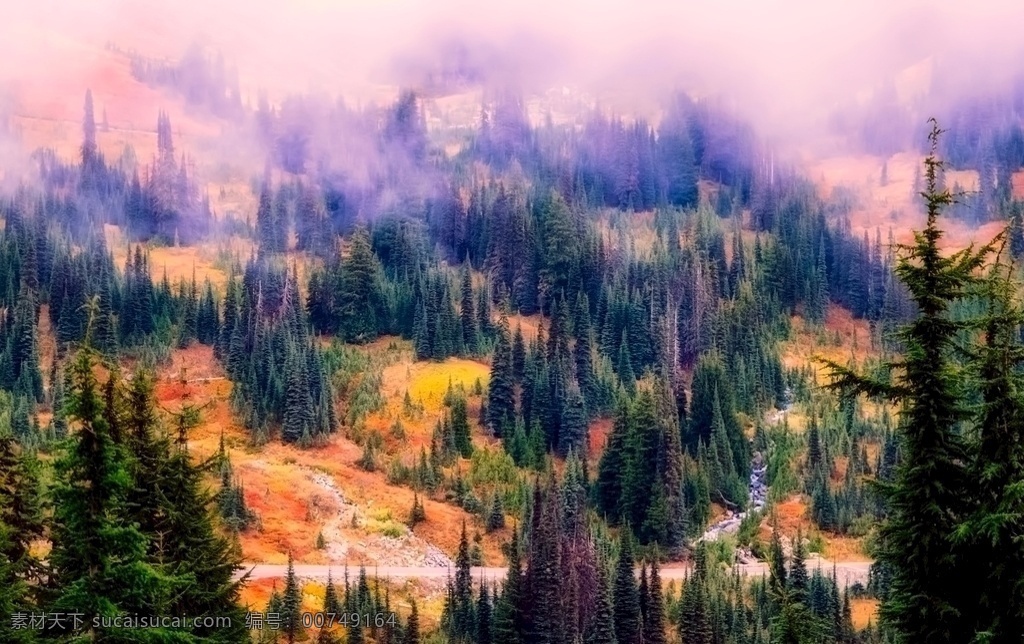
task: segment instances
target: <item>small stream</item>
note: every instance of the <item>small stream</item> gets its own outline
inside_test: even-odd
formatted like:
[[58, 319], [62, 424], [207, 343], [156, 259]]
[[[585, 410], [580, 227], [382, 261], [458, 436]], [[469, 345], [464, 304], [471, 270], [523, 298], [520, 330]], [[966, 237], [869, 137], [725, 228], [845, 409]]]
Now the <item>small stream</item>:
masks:
[[[764, 456], [759, 452], [755, 452], [751, 461], [751, 472], [749, 481], [747, 509], [741, 512], [735, 512], [728, 509], [724, 518], [709, 526], [705, 532], [696, 542], [717, 540], [722, 534], [735, 534], [744, 518], [751, 512], [759, 512], [764, 509], [767, 502], [768, 491], [767, 474], [767, 463]], [[786, 400], [781, 409], [774, 411], [767, 419], [770, 425], [779, 422], [786, 416], [792, 405], [792, 392], [787, 389], [786, 394]]]
[[705, 533], [696, 541], [715, 541], [723, 534], [733, 534], [737, 532], [742, 521], [752, 511], [757, 512], [763, 510], [767, 501], [768, 486], [767, 481], [767, 465], [758, 451], [751, 460], [751, 472], [749, 481], [747, 511], [735, 512], [728, 510], [724, 518], [709, 526]]

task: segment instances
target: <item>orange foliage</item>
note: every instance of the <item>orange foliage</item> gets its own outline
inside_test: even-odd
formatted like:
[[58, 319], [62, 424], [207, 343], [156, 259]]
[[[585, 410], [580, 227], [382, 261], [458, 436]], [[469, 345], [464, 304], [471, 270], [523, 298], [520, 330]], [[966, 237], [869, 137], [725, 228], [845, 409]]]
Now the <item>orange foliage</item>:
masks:
[[589, 429], [588, 460], [592, 463], [597, 463], [600, 459], [606, 446], [613, 428], [614, 423], [613, 419], [607, 418], [601, 418], [592, 422]]
[[851, 614], [854, 627], [859, 630], [866, 628], [869, 623], [877, 624], [878, 620], [878, 611], [880, 602], [876, 599], [866, 598], [856, 598], [851, 600]]
[[[368, 524], [395, 526], [404, 522], [413, 503], [413, 490], [388, 484], [384, 472], [366, 472], [355, 464], [363, 452], [358, 445], [339, 435], [322, 446], [304, 449], [274, 441], [259, 447], [251, 446], [247, 432], [235, 421], [228, 404], [231, 386], [208, 346], [194, 345], [186, 349], [173, 351], [171, 362], [158, 370], [155, 395], [159, 408], [173, 413], [186, 404], [202, 407], [201, 424], [190, 432], [190, 450], [200, 460], [216, 453], [222, 433], [231, 458], [234, 472], [244, 489], [247, 505], [259, 516], [261, 527], [242, 534], [240, 540], [245, 561], [285, 563], [289, 551], [298, 563], [348, 563], [352, 565], [385, 563], [391, 554]], [[414, 535], [451, 556], [458, 549], [459, 527], [466, 520], [470, 536], [483, 527], [475, 527], [474, 518], [459, 508], [423, 497], [427, 520], [416, 527]], [[501, 531], [483, 535], [481, 547], [486, 565], [501, 565], [504, 560], [499, 545], [510, 537]], [[327, 526], [333, 526], [328, 550], [315, 549], [316, 535]], [[256, 600], [264, 600], [269, 591], [261, 586], [250, 591]], [[353, 513], [357, 515], [357, 528], [350, 525]], [[133, 365], [126, 362], [125, 371], [130, 374]], [[345, 557], [343, 561], [331, 556], [333, 552]]]

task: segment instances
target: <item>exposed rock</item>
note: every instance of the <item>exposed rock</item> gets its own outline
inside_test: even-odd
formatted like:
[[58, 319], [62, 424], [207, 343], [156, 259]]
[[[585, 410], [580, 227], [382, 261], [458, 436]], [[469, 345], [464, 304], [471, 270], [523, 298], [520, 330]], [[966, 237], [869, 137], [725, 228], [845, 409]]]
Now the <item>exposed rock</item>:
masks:
[[767, 481], [767, 466], [760, 452], [755, 452], [751, 461], [751, 472], [749, 480], [748, 505], [749, 510], [737, 513], [727, 511], [725, 518], [710, 526], [704, 534], [696, 542], [717, 540], [723, 534], [732, 534], [738, 532], [739, 527], [750, 511], [761, 511], [767, 503], [768, 488]]
[[[377, 565], [399, 567], [454, 567], [453, 561], [442, 551], [405, 528], [402, 535], [395, 537], [380, 535], [372, 535], [353, 544], [341, 529], [353, 523], [353, 517], [361, 526], [367, 522], [363, 512], [356, 504], [347, 500], [333, 479], [325, 473], [305, 467], [309, 474], [309, 480], [325, 490], [337, 509], [326, 520], [321, 530], [325, 541], [324, 553], [329, 561], [341, 564], [359, 558], [375, 561]], [[318, 514], [334, 510], [321, 500], [316, 503]]]

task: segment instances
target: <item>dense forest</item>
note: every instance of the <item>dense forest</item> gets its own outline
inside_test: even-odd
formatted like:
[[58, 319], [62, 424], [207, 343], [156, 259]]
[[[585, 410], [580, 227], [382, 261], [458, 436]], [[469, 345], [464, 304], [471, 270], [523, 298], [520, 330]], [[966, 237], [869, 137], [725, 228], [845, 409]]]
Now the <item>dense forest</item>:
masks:
[[[393, 625], [319, 629], [317, 641], [530, 643], [1016, 642], [1024, 631], [1024, 428], [1022, 316], [1015, 260], [1024, 249], [1021, 203], [1012, 200], [1008, 176], [1024, 166], [1020, 125], [996, 126], [965, 106], [944, 138], [935, 125], [919, 186], [927, 223], [908, 246], [895, 244], [889, 231], [854, 233], [849, 204], [780, 164], [749, 126], [713, 102], [676, 98], [658, 125], [592, 110], [581, 129], [530, 124], [522, 95], [494, 93], [459, 153], [447, 155], [432, 141], [417, 94], [405, 91], [390, 108], [352, 108], [307, 94], [248, 110], [239, 99], [236, 73], [194, 49], [177, 65], [132, 56], [131, 74], [208, 111], [237, 118], [266, 154], [266, 171], [251, 180], [258, 207], [246, 216], [214, 216], [189, 156], [176, 152], [169, 115], [156, 116], [157, 152], [148, 165], [106, 159], [97, 146], [93, 96], [86, 91], [80, 155], [72, 162], [44, 149], [33, 156], [39, 182], [2, 196], [0, 264], [0, 614], [81, 613], [82, 626], [27, 628], [17, 619], [0, 623], [2, 641], [230, 641], [302, 639], [300, 584], [292, 569], [268, 611], [285, 616], [280, 631], [247, 631], [237, 537], [255, 523], [226, 451], [196, 463], [187, 438], [202, 409], [158, 413], [152, 374], [178, 348], [209, 345], [232, 383], [231, 408], [256, 448], [274, 440], [313, 450], [342, 435], [360, 444], [365, 469], [386, 468], [388, 481], [462, 508], [490, 531], [517, 517], [505, 550], [508, 572], [501, 584], [475, 583], [470, 568], [479, 561], [464, 527], [438, 630], [421, 629], [416, 602]], [[389, 459], [337, 383], [359, 366], [352, 349], [388, 335], [410, 341], [417, 361], [441, 361], [454, 356], [486, 361], [491, 377], [476, 390], [450, 389], [432, 441], [415, 463]], [[806, 494], [817, 530], [873, 538], [871, 582], [847, 586], [807, 565], [812, 535], [762, 538], [759, 527], [792, 492]], [[869, 322], [875, 359], [856, 365], [829, 363], [831, 386], [824, 390], [811, 370], [785, 367], [780, 350], [797, 315], [823, 336], [830, 306]], [[231, 238], [251, 241], [251, 255], [226, 254], [227, 285], [155, 277], [148, 249]], [[745, 513], [737, 541], [769, 564], [769, 575], [752, 581], [729, 571], [735, 555], [723, 545], [700, 540], [716, 507]], [[328, 585], [323, 608], [329, 612], [390, 613], [389, 588], [361, 571], [355, 584]], [[476, 486], [462, 474], [477, 429], [499, 442], [512, 471], [499, 485]], [[941, 252], [942, 218], [1006, 221], [1006, 231], [990, 244]], [[231, 628], [115, 628], [92, 619], [132, 613], [231, 617]], [[981, 189], [964, 201], [945, 183], [941, 160], [979, 169]], [[851, 597], [880, 599], [880, 623], [853, 629]], [[795, 406], [807, 412], [807, 430], [797, 434], [767, 421], [768, 414]], [[123, 265], [116, 264], [103, 225], [117, 225], [131, 243]], [[661, 565], [684, 559], [694, 567], [681, 586], [661, 582]], [[596, 419], [611, 425], [598, 459], [588, 459]], [[45, 370], [39, 333], [45, 321], [57, 348]], [[770, 494], [755, 503], [750, 485], [763, 465]], [[470, 397], [480, 400], [480, 418], [467, 417]], [[539, 321], [535, 333], [524, 333], [523, 316]]]

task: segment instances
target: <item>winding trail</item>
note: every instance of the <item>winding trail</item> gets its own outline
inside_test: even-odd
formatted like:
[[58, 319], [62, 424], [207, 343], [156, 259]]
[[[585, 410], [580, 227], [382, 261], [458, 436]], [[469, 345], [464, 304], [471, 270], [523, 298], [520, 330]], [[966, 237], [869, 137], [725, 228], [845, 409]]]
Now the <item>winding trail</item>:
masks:
[[[406, 579], [429, 579], [444, 580], [454, 573], [454, 569], [438, 566], [406, 567], [385, 566], [366, 568], [368, 574], [383, 578]], [[867, 584], [870, 562], [836, 562], [835, 567], [840, 584], [846, 586], [856, 583]], [[281, 564], [248, 563], [235, 575], [236, 579], [248, 573], [250, 579], [284, 578], [288, 566]], [[330, 572], [338, 579], [343, 573], [344, 564], [330, 566], [326, 565], [297, 564], [293, 567], [297, 576], [304, 579], [326, 580]], [[663, 581], [686, 579], [690, 572], [690, 566], [683, 564], [669, 564], [659, 570]], [[476, 567], [471, 569], [473, 578], [478, 580], [497, 581], [503, 579], [506, 571], [504, 567]], [[752, 577], [766, 575], [769, 567], [764, 562], [734, 565], [741, 575]], [[823, 574], [831, 576], [834, 562], [818, 558], [811, 558], [806, 561], [810, 573], [820, 568]], [[349, 566], [353, 569], [359, 566]]]

